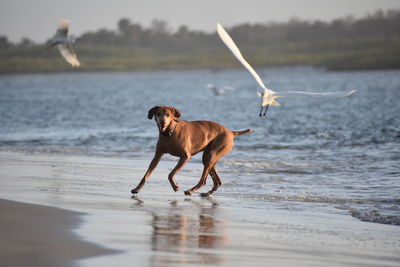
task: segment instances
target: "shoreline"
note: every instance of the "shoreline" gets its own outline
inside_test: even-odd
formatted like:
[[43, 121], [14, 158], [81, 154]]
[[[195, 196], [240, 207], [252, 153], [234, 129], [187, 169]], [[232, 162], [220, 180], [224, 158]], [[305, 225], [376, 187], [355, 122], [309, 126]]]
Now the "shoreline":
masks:
[[[277, 208], [276, 201], [261, 201], [250, 196], [246, 198], [232, 193], [227, 184], [208, 200], [195, 195], [190, 197], [184, 196], [183, 189], [189, 188], [197, 180], [202, 167], [201, 163], [189, 163], [177, 179], [182, 189], [176, 193], [171, 189], [167, 178], [169, 170], [175, 165], [175, 161], [166, 160], [161, 162], [140, 194], [132, 198], [129, 190], [141, 179], [150, 161], [146, 159], [135, 159], [14, 152], [0, 152], [0, 198], [44, 205], [32, 207], [63, 213], [67, 221], [72, 221], [71, 228], [79, 219], [79, 215], [84, 214], [83, 221], [72, 233], [56, 237], [56, 242], [70, 244], [88, 241], [103, 252], [87, 250], [87, 254], [70, 255], [68, 260], [64, 255], [53, 254], [49, 251], [44, 251], [46, 259], [58, 261], [60, 266], [101, 267], [111, 266], [117, 262], [122, 265], [135, 263], [139, 266], [185, 266], [189, 265], [234, 266], [265, 266], [266, 261], [275, 266], [368, 266], [399, 266], [400, 241], [397, 237], [398, 226], [362, 222], [348, 215], [346, 211], [337, 210], [324, 212], [307, 209], [296, 209], [304, 203], [283, 202], [282, 208]], [[22, 204], [26, 209], [16, 210], [18, 216], [26, 216], [26, 210], [32, 210], [30, 204]], [[54, 221], [54, 229], [64, 228], [65, 221]], [[42, 236], [33, 232], [33, 243], [38, 242]], [[14, 218], [15, 222], [28, 222], [36, 220]], [[11, 252], [17, 253], [20, 248], [10, 245]], [[71, 240], [75, 232], [82, 240]], [[109, 255], [109, 251], [122, 253]], [[71, 245], [81, 251], [78, 246]], [[3, 242], [6, 247], [9, 242]]]
[[[118, 69], [68, 69], [68, 68], [57, 70], [42, 70], [14, 71], [0, 71], [0, 76], [15, 75], [27, 75], [31, 74], [38, 75], [67, 74], [81, 74], [104, 73], [146, 73], [150, 72], [154, 73], [161, 72], [177, 72], [204, 71], [211, 72], [230, 71], [241, 70], [241, 67], [230, 66], [225, 68], [221, 67], [206, 67], [190, 68], [169, 68], [163, 69], [126, 69], [122, 70]], [[400, 67], [368, 67], [350, 68], [352, 67], [346, 68], [332, 67], [320, 65], [312, 64], [286, 64], [282, 65], [276, 64], [278, 65], [267, 65], [259, 67], [259, 69], [268, 69], [291, 68], [305, 67], [308, 68], [322, 69], [331, 72], [359, 72], [382, 71], [396, 71], [400, 70]]]
[[0, 234], [2, 241], [0, 244], [0, 256], [2, 263], [6, 266], [74, 266], [76, 261], [81, 259], [114, 253], [117, 252], [112, 250], [103, 248], [96, 244], [85, 241], [77, 236], [73, 231], [82, 223], [81, 214], [73, 211], [52, 207], [0, 199], [0, 210], [2, 215], [0, 218]]

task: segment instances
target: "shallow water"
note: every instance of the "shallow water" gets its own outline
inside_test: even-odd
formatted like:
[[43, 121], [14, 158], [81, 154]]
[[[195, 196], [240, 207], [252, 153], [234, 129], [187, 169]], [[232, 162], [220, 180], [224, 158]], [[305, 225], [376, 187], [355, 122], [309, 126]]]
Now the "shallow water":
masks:
[[[49, 153], [61, 153], [125, 157], [151, 160], [158, 134], [154, 122], [147, 119], [147, 110], [158, 104], [176, 106], [182, 113], [182, 120], [211, 120], [219, 122], [233, 130], [253, 128], [253, 134], [236, 138], [234, 150], [220, 161], [218, 167], [223, 184], [217, 193], [222, 196], [236, 195], [238, 201], [246, 199], [246, 205], [261, 209], [267, 205], [284, 210], [291, 210], [301, 213], [313, 212], [340, 213], [344, 212], [361, 220], [380, 223], [400, 225], [400, 160], [400, 71], [333, 72], [307, 67], [261, 69], [260, 74], [267, 82], [267, 86], [277, 91], [296, 90], [332, 91], [358, 89], [357, 93], [350, 98], [330, 99], [289, 98], [280, 100], [282, 107], [270, 107], [266, 118], [258, 118], [259, 100], [256, 95], [257, 85], [245, 70], [236, 70], [212, 72], [202, 71], [117, 73], [73, 73], [6, 75], [0, 76], [0, 149], [4, 151], [37, 151]], [[227, 92], [225, 96], [216, 96], [205, 86], [210, 83], [233, 86], [236, 90]], [[177, 177], [179, 183], [185, 176], [199, 177], [202, 169], [197, 165], [187, 165]], [[164, 160], [173, 164], [177, 159], [165, 155]], [[201, 157], [195, 156], [191, 161], [199, 163]]]

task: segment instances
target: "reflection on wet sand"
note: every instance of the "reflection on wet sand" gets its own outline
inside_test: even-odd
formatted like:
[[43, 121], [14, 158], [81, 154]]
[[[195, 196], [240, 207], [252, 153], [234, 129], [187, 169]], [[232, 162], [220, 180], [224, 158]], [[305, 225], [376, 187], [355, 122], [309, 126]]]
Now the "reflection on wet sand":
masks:
[[[160, 212], [151, 211], [152, 219], [151, 223], [152, 227], [151, 244], [152, 250], [157, 252], [151, 259], [151, 265], [154, 266], [197, 264], [208, 264], [221, 265], [226, 263], [226, 256], [222, 251], [227, 246], [229, 240], [227, 230], [227, 226], [224, 221], [216, 219], [218, 212], [218, 204], [211, 200], [196, 201], [189, 199], [181, 202], [175, 201], [171, 202], [167, 209]], [[145, 206], [144, 201], [134, 198], [137, 202], [135, 205]]]

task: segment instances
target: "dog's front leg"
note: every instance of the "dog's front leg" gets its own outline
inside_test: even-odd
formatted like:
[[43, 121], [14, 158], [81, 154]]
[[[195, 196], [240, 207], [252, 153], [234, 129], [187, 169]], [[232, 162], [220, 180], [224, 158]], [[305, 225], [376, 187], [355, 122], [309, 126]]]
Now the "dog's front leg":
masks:
[[146, 182], [149, 178], [151, 174], [158, 164], [161, 159], [161, 158], [164, 153], [163, 153], [156, 151], [156, 153], [149, 166], [148, 169], [145, 174], [141, 181], [137, 186], [137, 187], [131, 190], [131, 193], [134, 194], [139, 193], [142, 188], [145, 184]]
[[174, 178], [175, 174], [189, 161], [191, 157], [190, 154], [188, 154], [180, 158], [176, 166], [171, 172], [168, 177], [170, 183], [172, 187], [175, 192], [178, 191], [179, 187], [176, 183], [176, 182]]

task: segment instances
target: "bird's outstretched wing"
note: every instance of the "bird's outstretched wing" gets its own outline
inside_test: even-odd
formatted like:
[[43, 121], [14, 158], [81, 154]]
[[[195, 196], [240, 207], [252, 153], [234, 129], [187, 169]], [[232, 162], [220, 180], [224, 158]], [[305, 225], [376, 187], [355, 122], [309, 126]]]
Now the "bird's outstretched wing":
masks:
[[234, 55], [242, 64], [253, 76], [257, 82], [262, 88], [267, 89], [260, 77], [257, 73], [247, 61], [245, 60], [240, 51], [232, 39], [219, 22], [218, 24], [217, 22], [217, 32], [220, 38], [231, 51]]
[[59, 20], [59, 25], [56, 32], [55, 37], [66, 38], [68, 33], [69, 25], [69, 20], [61, 20], [60, 22]]
[[62, 43], [64, 44], [58, 44], [57, 47], [61, 54], [66, 60], [69, 63], [74, 67], [79, 67], [80, 65], [80, 63], [71, 45], [67, 43]]
[[313, 92], [295, 91], [279, 92], [275, 92], [273, 93], [273, 97], [279, 98], [280, 97], [301, 96], [305, 96], [320, 97], [346, 97], [351, 95], [355, 93], [356, 91], [357, 90], [354, 90], [350, 91], [330, 92], [323, 92], [319, 93]]
[[232, 86], [226, 85], [225, 87], [224, 85], [222, 89], [228, 91], [232, 91], [236, 90], [236, 88]]

